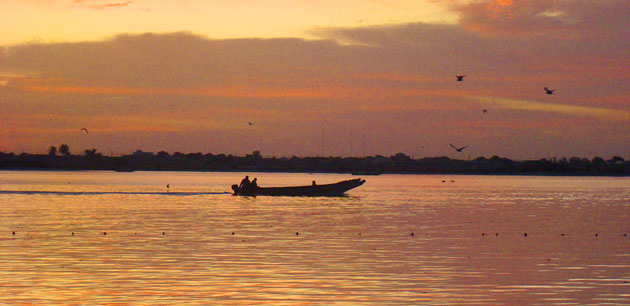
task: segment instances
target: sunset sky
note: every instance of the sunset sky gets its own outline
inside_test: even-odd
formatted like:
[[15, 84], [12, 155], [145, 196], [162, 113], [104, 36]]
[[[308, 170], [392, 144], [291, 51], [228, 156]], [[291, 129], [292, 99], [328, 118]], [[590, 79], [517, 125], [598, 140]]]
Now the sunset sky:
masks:
[[[128, 154], [137, 149], [152, 151], [245, 154], [259, 149], [264, 156], [340, 156], [391, 155], [401, 152], [417, 158], [439, 156], [463, 159], [497, 155], [520, 160], [554, 157], [630, 157], [630, 0], [420, 0], [414, 1], [392, 0], [211, 0], [2, 0], [0, 22], [0, 151], [45, 153], [50, 146], [66, 143], [75, 155], [93, 147], [107, 155]], [[459, 154], [448, 145], [470, 146]], [[463, 82], [455, 81], [458, 74], [466, 75]], [[544, 86], [557, 91], [547, 96]]]

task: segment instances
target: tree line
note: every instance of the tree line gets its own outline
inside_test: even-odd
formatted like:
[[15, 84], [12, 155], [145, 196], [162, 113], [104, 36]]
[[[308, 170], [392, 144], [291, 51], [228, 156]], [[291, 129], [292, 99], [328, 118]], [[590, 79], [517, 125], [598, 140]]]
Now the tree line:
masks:
[[503, 174], [526, 175], [591, 175], [624, 176], [630, 175], [630, 162], [618, 156], [607, 159], [597, 157], [590, 159], [576, 157], [517, 161], [497, 156], [488, 158], [480, 157], [470, 160], [452, 159], [448, 157], [430, 157], [415, 159], [401, 153], [390, 156], [346, 157], [263, 157], [258, 150], [244, 156], [205, 153], [186, 153], [176, 152], [172, 154], [161, 151], [156, 154], [139, 151], [132, 154], [120, 156], [105, 156], [95, 149], [86, 150], [80, 155], [72, 155], [67, 144], [63, 144], [58, 147], [51, 146], [46, 154], [31, 154], [27, 153], [17, 154], [0, 152], [0, 169], [75, 170], [151, 171], [229, 171], [294, 172], [347, 173], [366, 175], [373, 175], [390, 173], [427, 174]]

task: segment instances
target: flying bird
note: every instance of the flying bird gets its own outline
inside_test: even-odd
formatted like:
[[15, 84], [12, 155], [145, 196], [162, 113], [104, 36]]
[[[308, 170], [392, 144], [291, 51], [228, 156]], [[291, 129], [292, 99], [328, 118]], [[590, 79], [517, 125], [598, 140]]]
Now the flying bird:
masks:
[[546, 87], [544, 87], [544, 89], [546, 92], [546, 94], [551, 95], [553, 94], [556, 89], [549, 89]]
[[484, 108], [483, 113], [488, 113], [488, 111], [489, 110], [485, 109]]
[[252, 122], [248, 122], [248, 125], [252, 126], [254, 124]]
[[457, 81], [463, 81], [463, 78], [467, 76], [465, 75], [456, 75]]
[[86, 132], [86, 134], [89, 134], [89, 131], [85, 128], [84, 128], [79, 129]]
[[468, 145], [464, 146], [465, 147], [458, 148], [451, 144], [448, 144], [458, 152], [462, 152], [461, 151], [468, 147]]

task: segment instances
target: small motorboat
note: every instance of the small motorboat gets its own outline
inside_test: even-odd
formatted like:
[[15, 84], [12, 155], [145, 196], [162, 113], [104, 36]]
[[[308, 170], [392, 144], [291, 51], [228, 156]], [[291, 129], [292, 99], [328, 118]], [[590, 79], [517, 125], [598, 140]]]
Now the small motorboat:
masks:
[[234, 195], [249, 196], [267, 195], [268, 196], [342, 196], [347, 191], [360, 186], [364, 184], [366, 181], [360, 178], [342, 181], [336, 183], [320, 185], [316, 184], [305, 186], [275, 187], [267, 187], [249, 186], [241, 189], [237, 184], [232, 185], [232, 190], [234, 191]]

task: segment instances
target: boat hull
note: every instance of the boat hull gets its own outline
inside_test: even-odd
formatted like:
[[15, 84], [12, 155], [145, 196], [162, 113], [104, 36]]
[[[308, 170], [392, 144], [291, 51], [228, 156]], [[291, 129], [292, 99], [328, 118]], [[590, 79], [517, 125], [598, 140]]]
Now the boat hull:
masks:
[[234, 195], [251, 196], [265, 195], [266, 196], [342, 196], [347, 191], [365, 184], [365, 180], [358, 178], [357, 179], [353, 179], [330, 184], [318, 185], [302, 186], [280, 187], [263, 187], [249, 188], [241, 190], [235, 185], [233, 185]]

